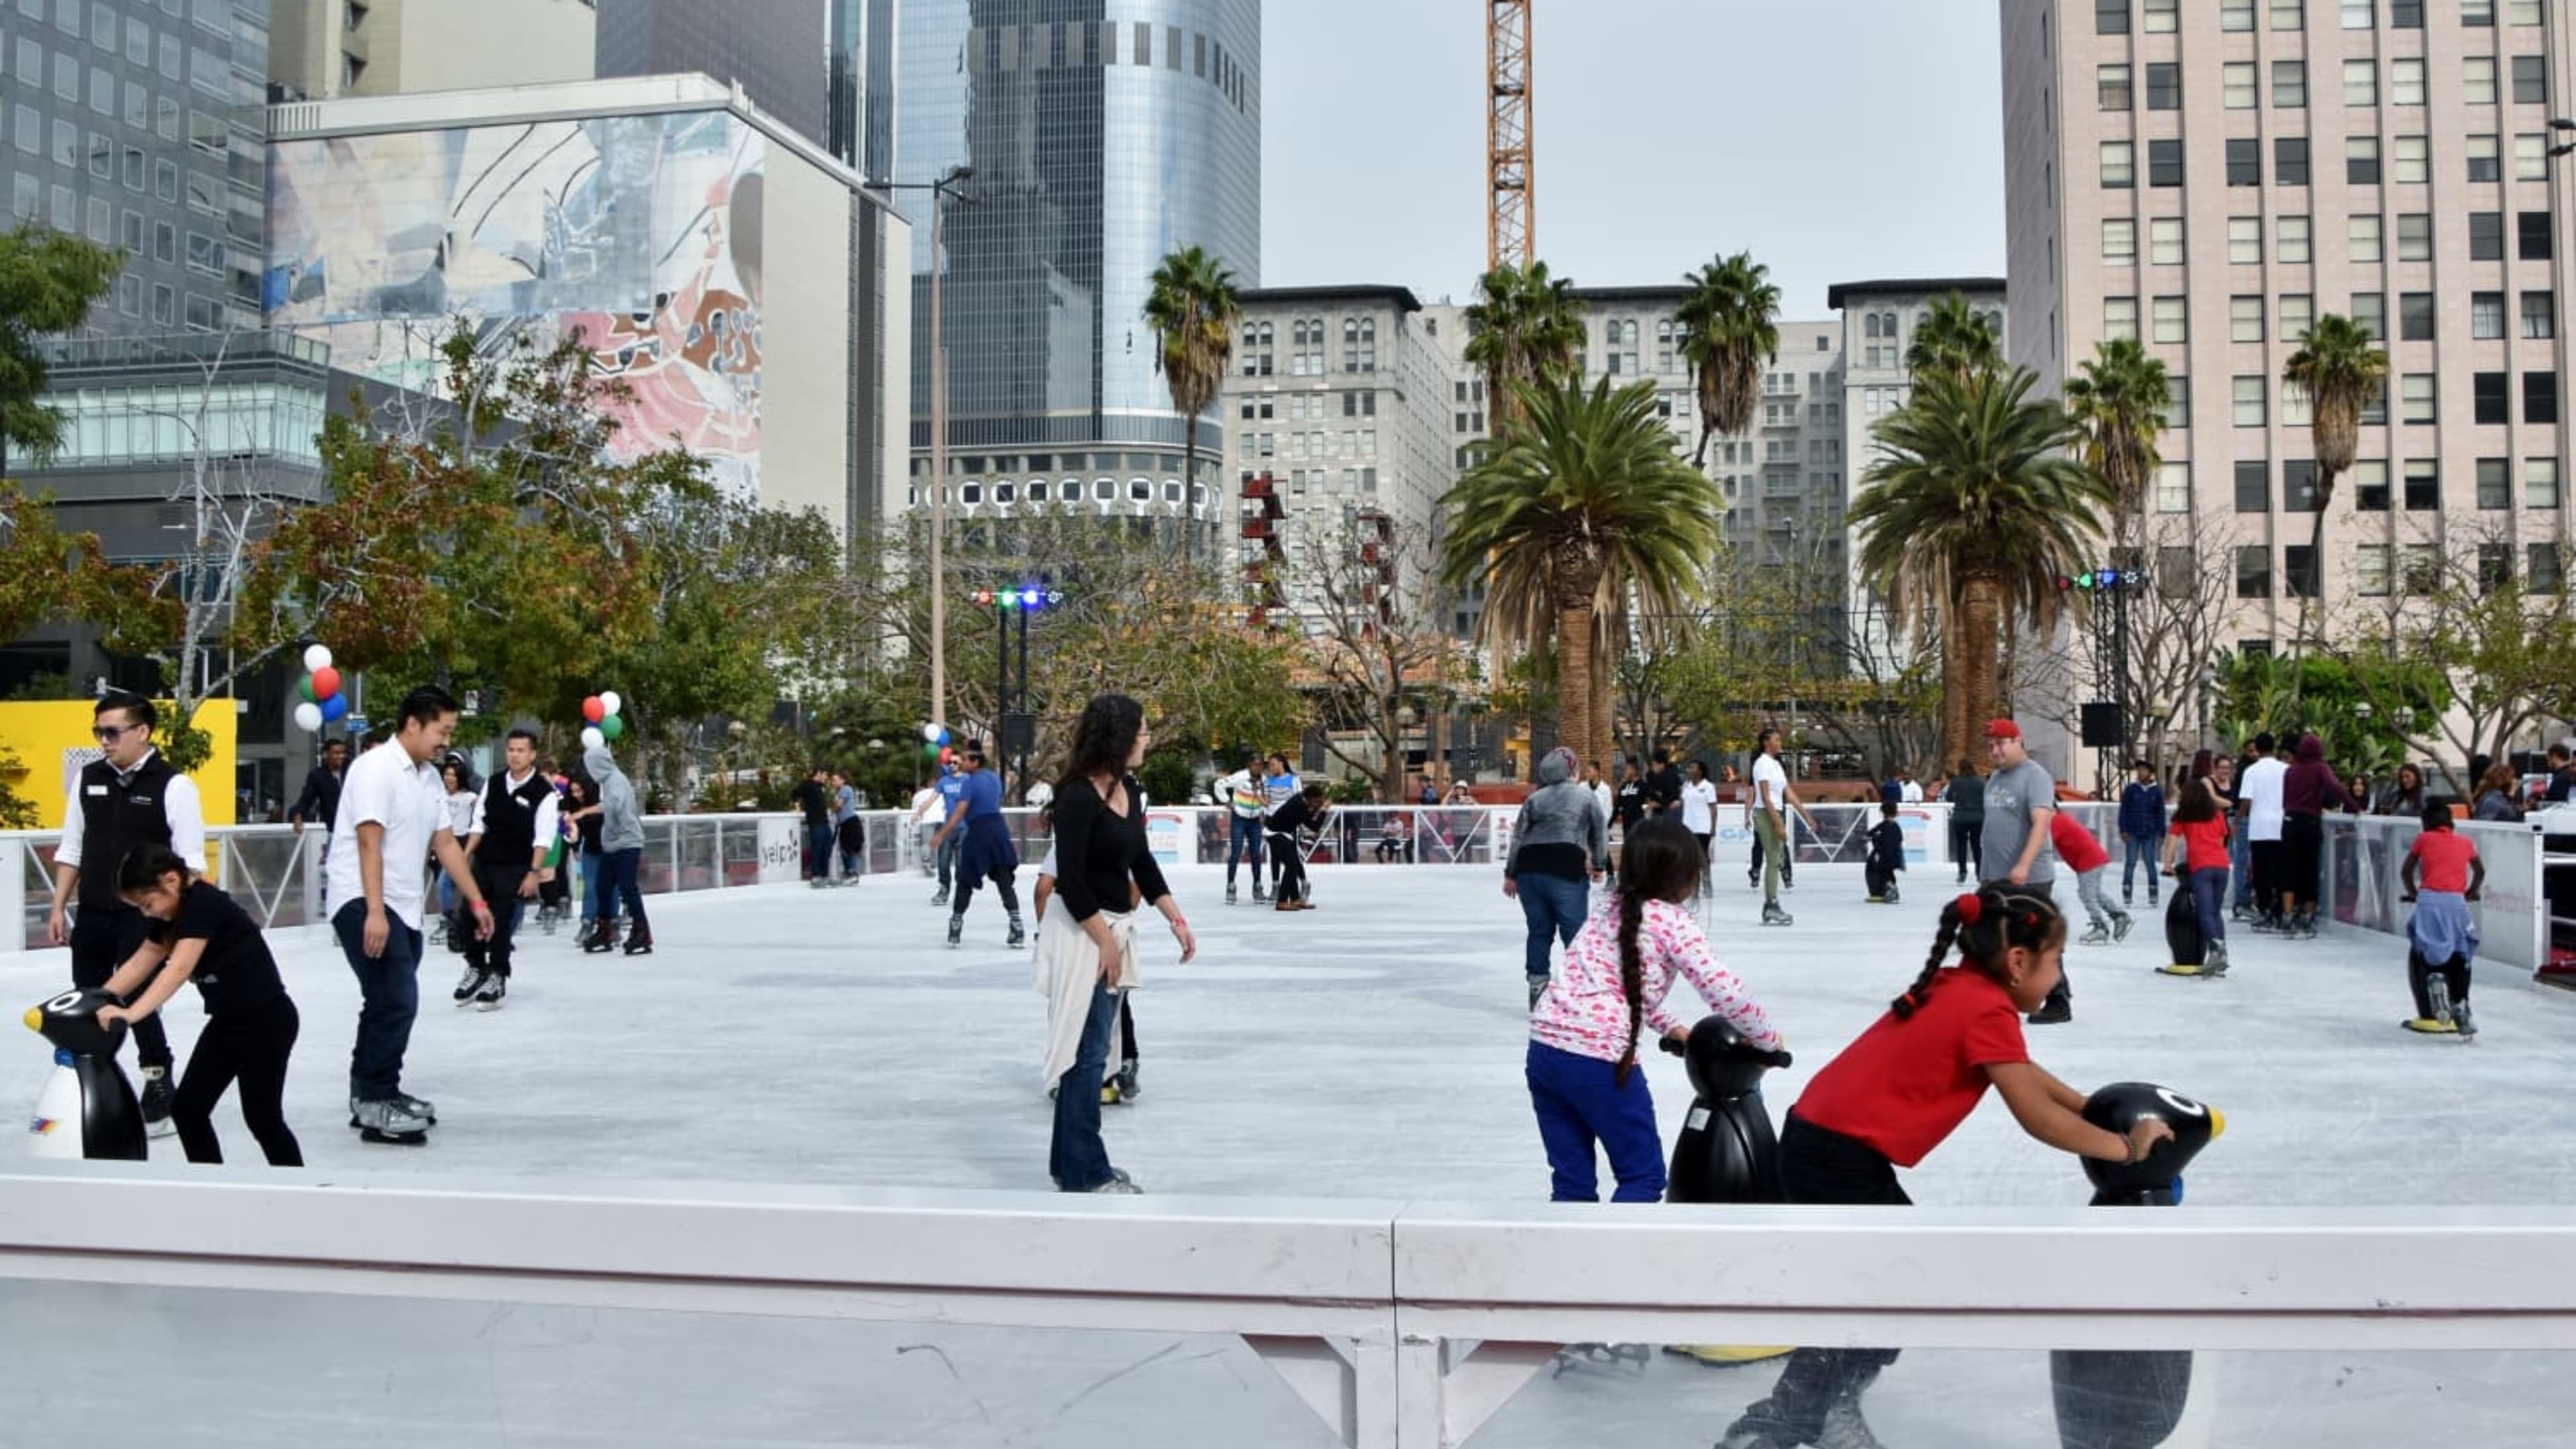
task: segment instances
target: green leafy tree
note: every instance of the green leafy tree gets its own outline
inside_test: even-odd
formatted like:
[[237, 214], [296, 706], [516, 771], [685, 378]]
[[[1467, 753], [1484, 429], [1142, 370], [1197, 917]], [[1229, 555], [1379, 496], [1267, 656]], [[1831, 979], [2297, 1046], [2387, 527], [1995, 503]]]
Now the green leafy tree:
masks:
[[2023, 618], [2046, 627], [2060, 606], [2054, 579], [2074, 570], [2088, 543], [2098, 535], [2097, 511], [2111, 500], [2107, 484], [2067, 453], [2080, 440], [2075, 426], [2055, 401], [2030, 398], [2036, 375], [2019, 370], [1922, 375], [1908, 404], [1874, 429], [1881, 455], [1863, 475], [1864, 487], [1848, 515], [1861, 540], [1859, 565], [1901, 619], [1955, 604], [1959, 620], [1945, 664], [1942, 756], [1951, 761], [1971, 754], [1970, 724], [1998, 711], [1998, 641], [2004, 627]]
[[60, 416], [39, 401], [45, 390], [48, 372], [40, 350], [44, 340], [80, 328], [94, 305], [108, 295], [125, 263], [123, 252], [30, 223], [0, 235], [0, 475], [5, 475], [12, 451], [42, 460], [60, 443]]
[[1701, 468], [1712, 436], [1738, 436], [1749, 430], [1759, 400], [1764, 370], [1777, 356], [1780, 289], [1768, 281], [1768, 269], [1742, 252], [1715, 260], [1683, 278], [1690, 290], [1674, 317], [1684, 334], [1679, 350], [1694, 372], [1702, 428], [1692, 466]]
[[1157, 369], [1165, 379], [1176, 411], [1186, 418], [1194, 487], [1197, 474], [1196, 421], [1209, 409], [1226, 375], [1241, 309], [1234, 275], [1217, 259], [1195, 245], [1166, 255], [1152, 275], [1143, 315], [1157, 336]]
[[1599, 615], [1624, 616], [1631, 599], [1649, 614], [1675, 614], [1697, 584], [1702, 563], [1720, 547], [1723, 505], [1713, 485], [1676, 454], [1671, 432], [1657, 416], [1653, 384], [1641, 382], [1615, 391], [1606, 379], [1588, 392], [1578, 384], [1521, 388], [1513, 399], [1525, 422], [1504, 436], [1500, 451], [1467, 471], [1443, 501], [1454, 523], [1442, 549], [1442, 581], [1454, 590], [1487, 583], [1484, 629], [1507, 650], [1528, 649], [1553, 640], [1560, 692], [1559, 738], [1587, 761], [1607, 755], [1608, 687], [1617, 659], [1597, 657]]
[[1934, 303], [1918, 326], [1906, 352], [1906, 366], [1915, 379], [1937, 371], [1960, 377], [1972, 371], [1998, 371], [2004, 366], [2000, 339], [1993, 324], [1961, 292], [1953, 291]]
[[1551, 387], [1576, 380], [1586, 335], [1583, 319], [1569, 280], [1551, 276], [1543, 260], [1525, 268], [1507, 265], [1485, 274], [1479, 281], [1479, 300], [1469, 306], [1465, 316], [1470, 335], [1464, 351], [1464, 359], [1484, 372], [1496, 438], [1501, 438], [1522, 415], [1521, 387]]
[[2304, 658], [2312, 612], [2324, 572], [2323, 533], [2338, 479], [2353, 467], [2361, 413], [2370, 401], [2383, 395], [2389, 368], [2388, 358], [2365, 326], [2348, 317], [2329, 313], [2317, 317], [2301, 346], [2284, 364], [2283, 379], [2306, 393], [2312, 405], [2311, 428], [2317, 478], [2309, 557], [2314, 571], [2301, 595], [2299, 627], [2294, 654]]

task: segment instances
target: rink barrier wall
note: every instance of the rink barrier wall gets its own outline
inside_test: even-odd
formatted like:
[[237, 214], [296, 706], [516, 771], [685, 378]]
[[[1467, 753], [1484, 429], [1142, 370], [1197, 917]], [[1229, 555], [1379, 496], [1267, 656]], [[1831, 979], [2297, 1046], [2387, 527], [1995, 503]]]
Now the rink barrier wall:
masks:
[[2001, 1350], [2084, 1349], [2399, 1352], [2576, 1351], [2576, 1225], [2555, 1209], [2194, 1208], [2179, 1212], [1665, 1206], [1646, 1214], [1575, 1205], [1189, 1198], [1103, 1199], [1046, 1194], [698, 1184], [598, 1184], [366, 1175], [298, 1182], [254, 1169], [34, 1162], [0, 1170], [0, 1281], [834, 1319], [949, 1326], [1238, 1335], [1353, 1449], [1456, 1449], [1565, 1343], [1761, 1343]]
[[[803, 826], [793, 814], [646, 816], [642, 889], [657, 894], [796, 882], [801, 876]], [[1313, 866], [1428, 864], [1496, 866], [1509, 852], [1516, 807], [1338, 806], [1320, 834], [1302, 844]], [[209, 828], [210, 870], [269, 930], [322, 923], [322, 831], [259, 825]], [[2485, 960], [2532, 970], [2547, 960], [2552, 925], [2542, 882], [2550, 860], [2537, 823], [2464, 822], [2457, 828], [2476, 842], [2489, 870], [2485, 898], [2474, 906]], [[2322, 866], [2324, 918], [2359, 929], [2402, 935], [2406, 916], [2396, 875], [2420, 824], [2392, 817], [2328, 817]], [[44, 950], [55, 832], [0, 832], [0, 921], [21, 921], [17, 949]], [[1799, 865], [1860, 864], [1880, 811], [1876, 804], [1833, 803], [1808, 806], [1814, 825], [1792, 818], [1793, 848]], [[1149, 843], [1164, 864], [1224, 864], [1228, 843], [1227, 811], [1213, 807], [1154, 807], [1148, 812]], [[868, 874], [920, 870], [931, 827], [908, 823], [903, 811], [865, 812]], [[1910, 865], [1934, 877], [1951, 866], [1947, 804], [1902, 805]], [[1748, 865], [1753, 836], [1742, 804], [1718, 806], [1710, 851], [1719, 867]], [[2061, 805], [2102, 840], [2121, 869], [2115, 804], [2089, 801]], [[1034, 867], [1049, 843], [1037, 811], [1005, 812], [1024, 859]]]

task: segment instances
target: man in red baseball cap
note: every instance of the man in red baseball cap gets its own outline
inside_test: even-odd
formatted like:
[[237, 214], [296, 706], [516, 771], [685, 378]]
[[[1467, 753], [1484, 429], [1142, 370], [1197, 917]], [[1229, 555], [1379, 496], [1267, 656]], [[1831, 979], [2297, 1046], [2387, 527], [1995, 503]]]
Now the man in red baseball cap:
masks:
[[[1998, 718], [1986, 725], [1985, 736], [1992, 768], [1986, 787], [1986, 809], [1979, 876], [1984, 883], [2023, 886], [2046, 892], [2053, 887], [2054, 863], [2050, 840], [2056, 801], [2055, 785], [2047, 770], [2029, 757], [2019, 726], [2010, 718]], [[2061, 983], [2029, 1020], [2036, 1025], [2062, 1022], [2071, 1019], [2071, 998], [2061, 976]]]

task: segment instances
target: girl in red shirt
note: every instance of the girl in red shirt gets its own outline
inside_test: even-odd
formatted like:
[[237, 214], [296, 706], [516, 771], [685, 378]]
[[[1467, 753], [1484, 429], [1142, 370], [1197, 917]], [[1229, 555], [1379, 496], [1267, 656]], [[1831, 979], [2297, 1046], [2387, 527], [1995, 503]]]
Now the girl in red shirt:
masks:
[[[1794, 1204], [1908, 1205], [1894, 1168], [1914, 1166], [1965, 1120], [1992, 1084], [2027, 1133], [2060, 1150], [2109, 1161], [2135, 1163], [2172, 1131], [2161, 1121], [2143, 1121], [2125, 1138], [2083, 1121], [2084, 1096], [2031, 1061], [2023, 1042], [2022, 1016], [2038, 1007], [2058, 981], [2068, 927], [2045, 889], [1997, 882], [1945, 904], [1938, 935], [1922, 972], [1885, 1015], [1816, 1075], [1789, 1113], [1780, 1137], [1779, 1170], [1785, 1197]], [[1871, 1443], [1857, 1397], [1898, 1354], [1892, 1349], [1799, 1349], [1792, 1355], [1770, 1397], [1748, 1408], [1717, 1449], [1787, 1449], [1818, 1442]], [[1945, 966], [1955, 946], [1961, 959]]]
[[[2422, 810], [2422, 832], [2413, 843], [2400, 871], [2406, 901], [2419, 903], [2409, 922], [2409, 976], [2418, 1015], [2404, 1024], [2417, 1032], [2474, 1036], [2476, 1029], [2469, 1007], [2470, 965], [2480, 938], [2469, 904], [2479, 899], [2486, 870], [2473, 843], [2453, 830], [2453, 816], [2446, 805], [2429, 805]], [[2443, 979], [2448, 999], [2439, 1003], [2432, 998], [2429, 981], [2437, 975]]]
[[[2192, 896], [2206, 948], [2205, 960], [2195, 974], [2212, 977], [2223, 976], [2228, 969], [2224, 903], [2230, 868], [2230, 830], [2215, 791], [2206, 778], [2195, 778], [2186, 785], [2177, 808], [2174, 829], [2167, 837], [2163, 865]], [[2174, 858], [2179, 851], [2185, 858], [2178, 868]]]

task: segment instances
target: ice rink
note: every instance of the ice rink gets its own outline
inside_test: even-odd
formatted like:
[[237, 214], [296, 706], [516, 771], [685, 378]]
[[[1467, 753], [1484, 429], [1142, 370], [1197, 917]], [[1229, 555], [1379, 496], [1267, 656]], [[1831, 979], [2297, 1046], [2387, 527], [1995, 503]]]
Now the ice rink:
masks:
[[[1044, 1190], [1049, 1118], [1038, 1067], [1044, 1006], [989, 894], [977, 899], [963, 949], [945, 949], [928, 882], [907, 874], [830, 892], [778, 886], [653, 900], [655, 955], [581, 956], [566, 934], [528, 938], [505, 1010], [483, 1014], [447, 1004], [460, 960], [433, 947], [405, 1087], [437, 1102], [442, 1124], [426, 1148], [367, 1146], [342, 1125], [356, 989], [334, 946], [316, 933], [272, 938], [305, 1021], [287, 1102], [313, 1172]], [[1228, 1338], [1012, 1332], [0, 1283], [0, 1362], [35, 1396], [0, 1423], [0, 1443], [237, 1444], [1308, 1446], [1332, 1441], [1250, 1352]], [[1521, 918], [1490, 867], [1325, 868], [1314, 912], [1223, 905], [1220, 870], [1174, 872], [1202, 952], [1184, 967], [1162, 931], [1146, 931], [1146, 984], [1134, 999], [1144, 1059], [1142, 1100], [1106, 1111], [1111, 1157], [1153, 1194], [1543, 1200], [1549, 1184], [1522, 1081]], [[2312, 943], [2237, 933], [2230, 977], [2212, 982], [2161, 977], [2162, 925], [2141, 896], [2127, 943], [2068, 949], [2076, 1020], [2030, 1031], [2035, 1056], [2071, 1083], [2151, 1079], [2221, 1107], [2230, 1126], [2191, 1173], [2192, 1204], [2550, 1205], [2576, 1199], [2576, 1128], [2565, 1109], [2576, 1051], [2576, 995], [2533, 987], [2522, 971], [2481, 968], [2475, 1043], [2410, 1035], [2402, 944], [2332, 929]], [[2221, 1364], [2222, 1445], [2414, 1444], [2474, 1420], [2480, 1449], [2565, 1443], [2576, 1379], [2543, 1355], [2231, 1355]], [[1903, 905], [1865, 905], [1855, 868], [1809, 867], [1784, 900], [1798, 924], [1764, 929], [1741, 875], [1722, 873], [1707, 912], [1719, 952], [1772, 1012], [1801, 1060], [1771, 1080], [1774, 1115], [1922, 966], [1947, 875], [1914, 871]], [[1713, 1369], [1661, 1354], [1645, 1369], [1587, 1366], [1533, 1383], [1474, 1445], [1705, 1445], [1769, 1380], [1771, 1366]], [[1920, 1353], [1899, 1363], [1868, 1401], [1889, 1447], [2052, 1445], [2041, 1355]], [[2076, 1205], [2089, 1191], [2073, 1161], [2028, 1140], [1993, 1099], [1906, 1183], [1922, 1205]], [[0, 957], [0, 1001], [18, 1008], [56, 989], [61, 957]], [[32, 1034], [0, 1056], [0, 1100], [31, 1102], [48, 1063]], [[1649, 1052], [1647, 1068], [1668, 1142], [1689, 1099], [1677, 1061]], [[229, 1102], [215, 1123], [236, 1163], [258, 1157]], [[182, 1042], [198, 1021], [193, 996], [170, 1013]]]

